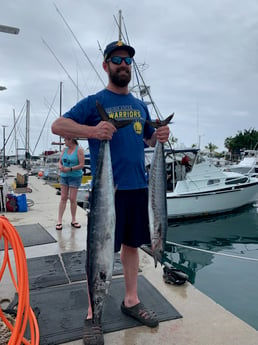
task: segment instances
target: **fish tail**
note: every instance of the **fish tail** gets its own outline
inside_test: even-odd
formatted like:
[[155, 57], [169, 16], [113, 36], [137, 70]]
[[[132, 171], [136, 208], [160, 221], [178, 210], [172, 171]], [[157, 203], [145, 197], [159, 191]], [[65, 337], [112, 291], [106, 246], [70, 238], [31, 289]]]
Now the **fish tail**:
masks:
[[131, 119], [120, 121], [114, 119], [110, 119], [107, 113], [97, 99], [96, 101], [96, 106], [98, 111], [100, 115], [102, 120], [105, 121], [111, 122], [116, 128], [117, 129], [123, 128], [124, 127], [132, 123], [134, 121]]
[[167, 118], [163, 120], [159, 120], [159, 119], [154, 121], [146, 120], [146, 123], [150, 125], [151, 127], [158, 128], [164, 126], [166, 126], [172, 119], [174, 115], [174, 113], [173, 113], [167, 117]]
[[154, 255], [154, 263], [156, 269], [157, 267], [158, 259], [156, 255]]

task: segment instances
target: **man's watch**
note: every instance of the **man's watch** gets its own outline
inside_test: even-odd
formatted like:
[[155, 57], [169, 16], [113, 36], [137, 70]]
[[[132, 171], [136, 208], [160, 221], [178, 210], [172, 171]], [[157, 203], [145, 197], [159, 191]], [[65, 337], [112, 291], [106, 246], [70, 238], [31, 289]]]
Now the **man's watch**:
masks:
[[70, 169], [71, 173], [73, 169], [72, 170], [72, 166]]

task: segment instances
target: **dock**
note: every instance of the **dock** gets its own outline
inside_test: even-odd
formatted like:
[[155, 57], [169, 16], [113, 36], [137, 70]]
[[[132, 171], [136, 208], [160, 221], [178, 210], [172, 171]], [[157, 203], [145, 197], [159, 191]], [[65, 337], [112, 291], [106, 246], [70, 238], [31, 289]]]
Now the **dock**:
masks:
[[[165, 283], [162, 278], [163, 272], [161, 265], [155, 268], [153, 258], [144, 251], [140, 249], [140, 273], [149, 281], [183, 317], [169, 321], [162, 321], [157, 328], [151, 329], [145, 326], [141, 326], [104, 334], [105, 345], [144, 345], [148, 344], [161, 345], [257, 345], [258, 335], [256, 330], [205, 295], [188, 282], [179, 286]], [[86, 226], [87, 222], [86, 211], [78, 206], [77, 213], [77, 220], [83, 226], [79, 229], [71, 228], [70, 206], [68, 201], [63, 220], [63, 230], [57, 232], [55, 228], [60, 198], [55, 189], [46, 183], [46, 181], [35, 176], [29, 176], [28, 184], [32, 191], [25, 196], [33, 201], [33, 206], [29, 207], [27, 212], [0, 212], [6, 216], [14, 227], [36, 223], [41, 224], [58, 242], [48, 244], [25, 247], [26, 259], [42, 256], [85, 250], [86, 246]], [[15, 289], [7, 272], [0, 283], [0, 297], [13, 299]], [[10, 187], [17, 172], [24, 174], [27, 172], [20, 167], [15, 165], [8, 168], [9, 172], [6, 181]], [[82, 339], [62, 344], [68, 345], [82, 345]], [[0, 251], [0, 263], [3, 258], [3, 251]], [[85, 307], [85, 316], [87, 311]]]

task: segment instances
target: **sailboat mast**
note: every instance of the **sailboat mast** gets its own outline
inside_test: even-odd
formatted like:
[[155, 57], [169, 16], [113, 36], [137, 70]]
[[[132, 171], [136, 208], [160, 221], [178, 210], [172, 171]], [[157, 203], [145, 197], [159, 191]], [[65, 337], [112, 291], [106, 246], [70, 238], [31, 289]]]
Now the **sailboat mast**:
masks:
[[16, 165], [18, 162], [18, 146], [17, 135], [16, 124], [16, 120], [15, 109], [13, 109], [13, 115], [14, 129], [14, 133], [15, 149], [16, 161]]
[[[62, 84], [63, 84], [61, 80], [60, 85], [60, 118], [62, 115]], [[61, 145], [62, 147], [61, 139], [61, 135], [59, 138], [59, 150], [61, 153]]]
[[25, 158], [30, 157], [29, 155], [30, 151], [30, 142], [29, 144], [30, 138], [30, 101], [28, 100], [26, 100], [26, 132], [25, 149]]

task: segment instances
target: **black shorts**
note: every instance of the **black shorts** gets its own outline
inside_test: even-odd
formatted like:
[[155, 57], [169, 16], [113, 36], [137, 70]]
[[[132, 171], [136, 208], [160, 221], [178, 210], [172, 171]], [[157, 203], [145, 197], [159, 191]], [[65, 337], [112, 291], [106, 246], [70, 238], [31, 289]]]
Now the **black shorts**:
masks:
[[116, 223], [115, 238], [115, 252], [119, 251], [121, 247], [121, 244], [136, 248], [144, 244], [148, 244], [151, 242], [150, 237], [149, 227], [148, 208], [148, 190], [146, 187], [145, 189], [129, 190], [117, 190], [115, 193]]

